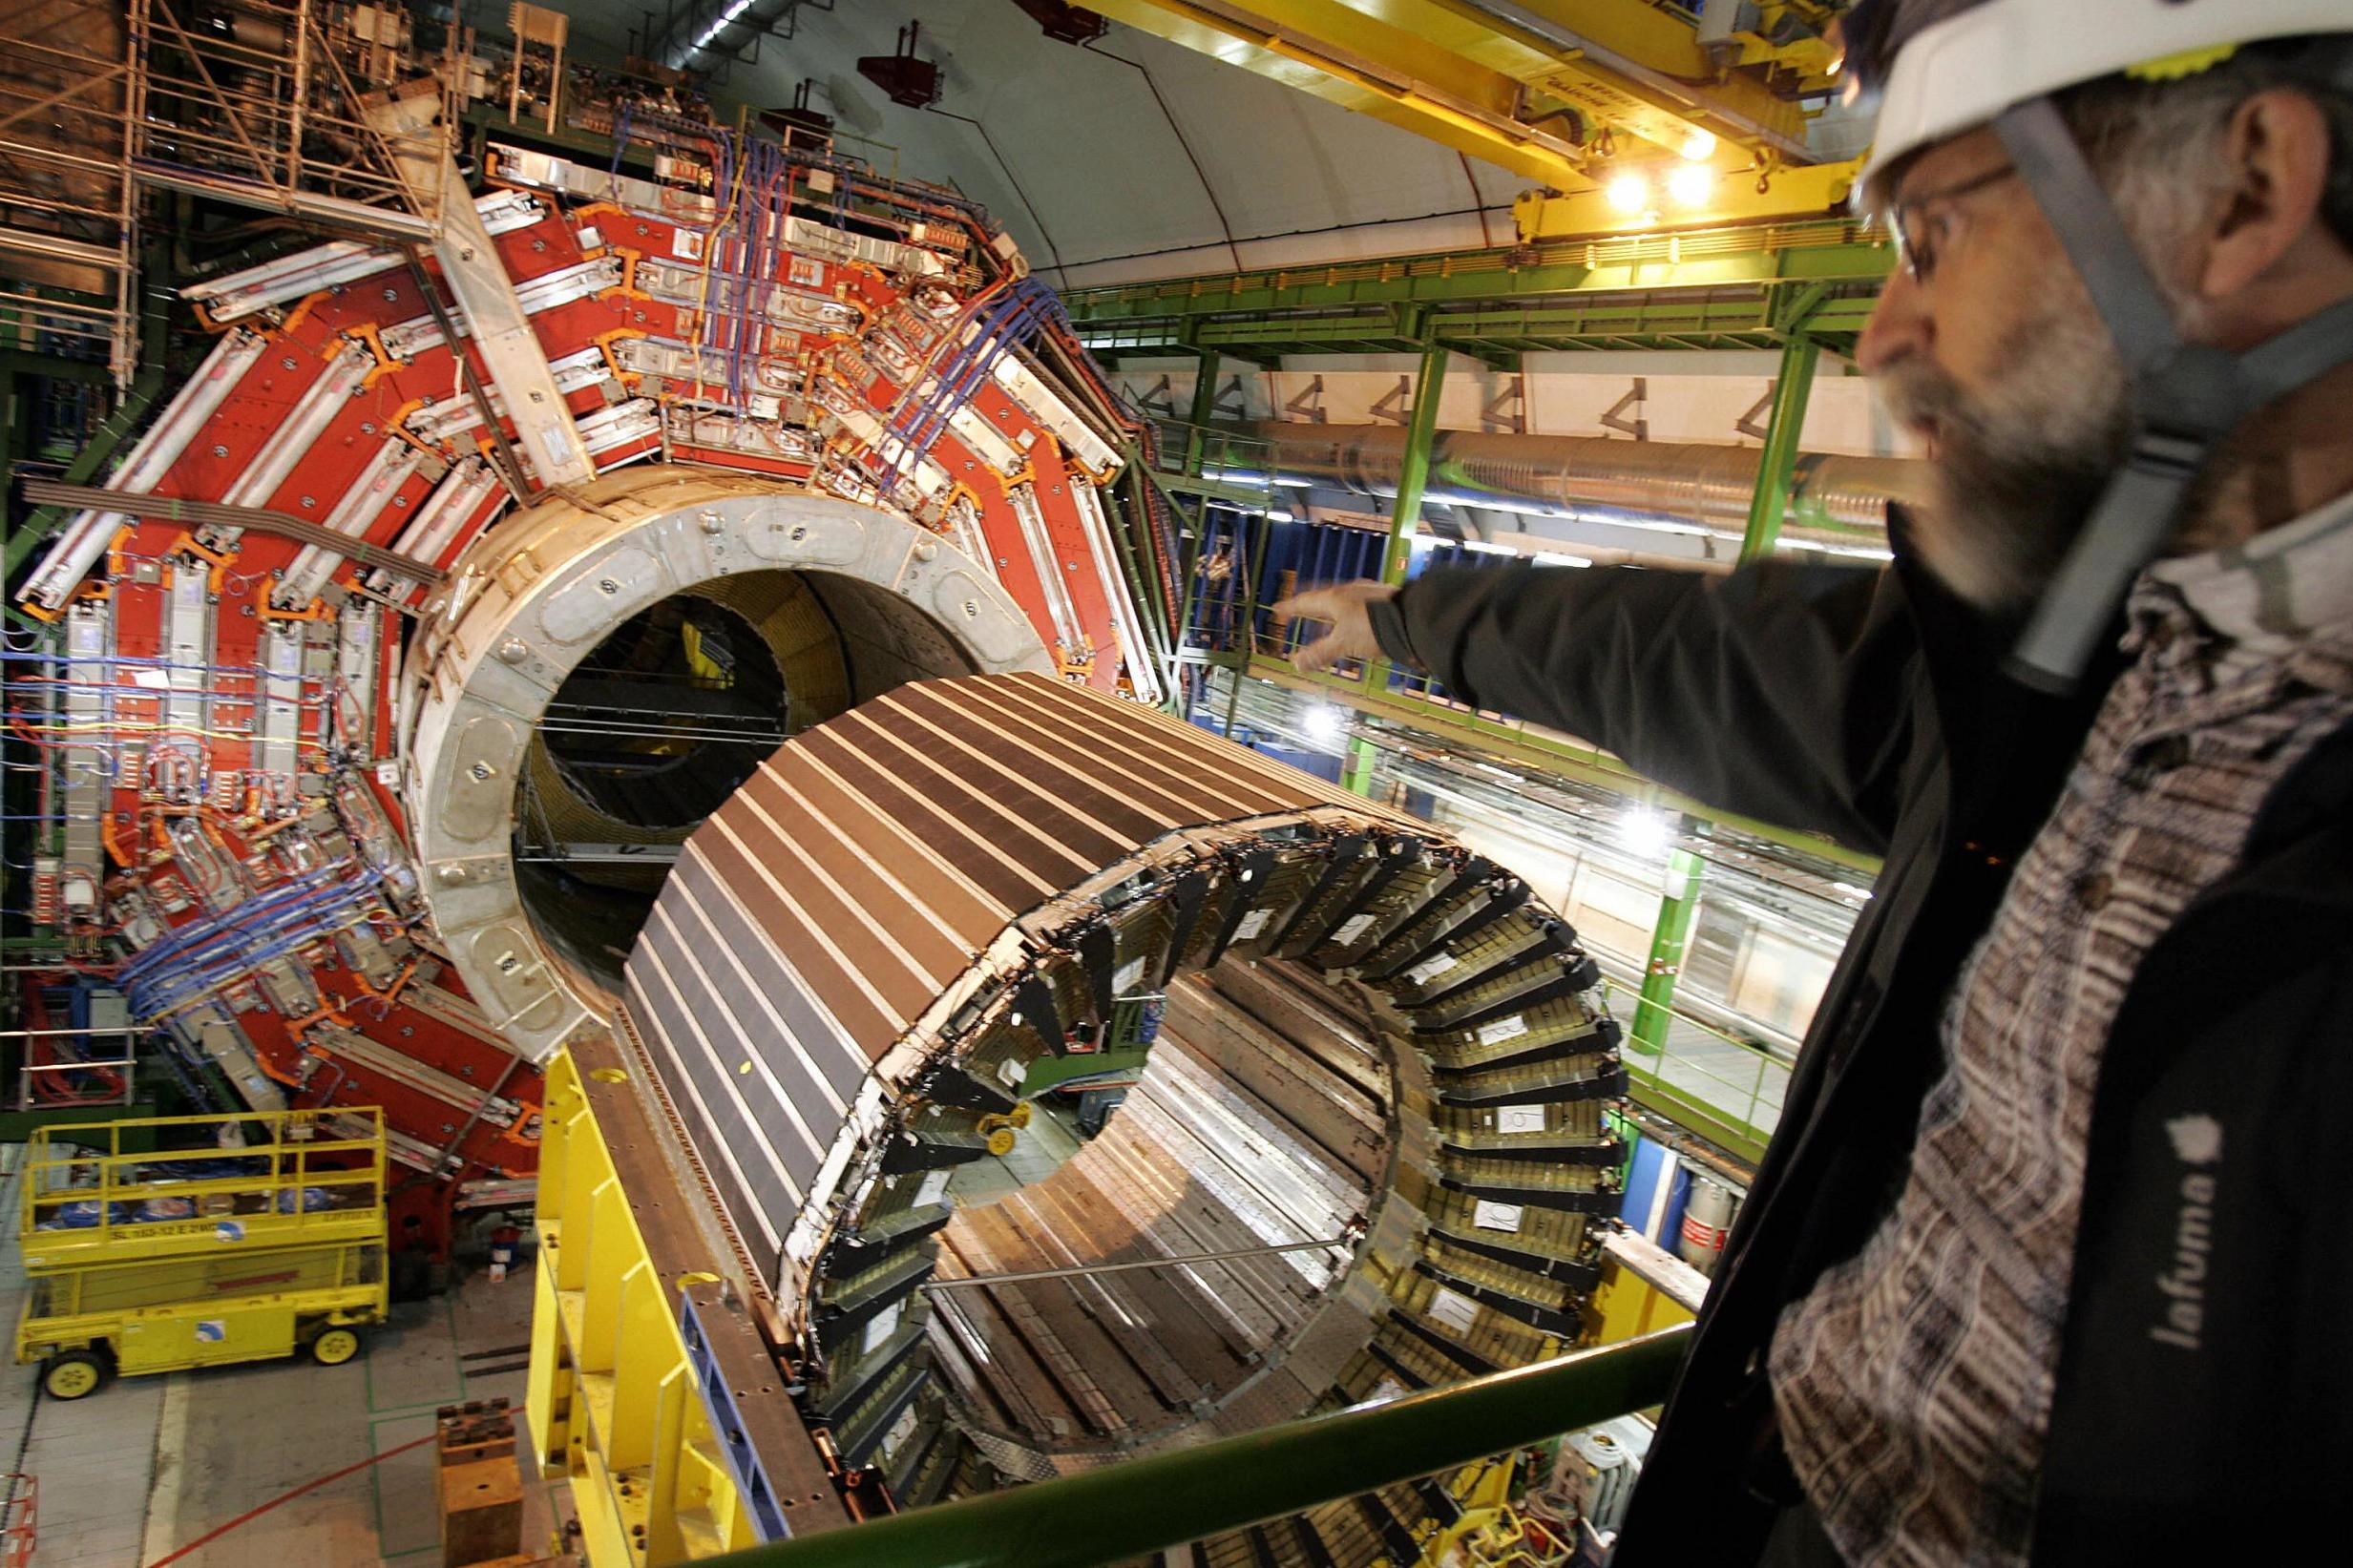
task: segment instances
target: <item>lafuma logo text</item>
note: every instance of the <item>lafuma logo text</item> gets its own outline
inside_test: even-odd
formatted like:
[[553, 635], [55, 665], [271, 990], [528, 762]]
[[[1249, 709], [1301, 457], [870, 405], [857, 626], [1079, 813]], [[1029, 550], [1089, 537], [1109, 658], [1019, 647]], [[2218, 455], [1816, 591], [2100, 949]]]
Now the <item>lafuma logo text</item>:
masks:
[[2151, 1326], [2150, 1336], [2158, 1343], [2194, 1351], [2202, 1348], [2204, 1284], [2210, 1266], [2216, 1178], [2206, 1167], [2217, 1165], [2222, 1158], [2223, 1127], [2214, 1117], [2200, 1114], [2171, 1119], [2164, 1126], [2176, 1159], [2192, 1168], [2181, 1178], [2172, 1266], [2154, 1278], [2162, 1302], [2160, 1321]]

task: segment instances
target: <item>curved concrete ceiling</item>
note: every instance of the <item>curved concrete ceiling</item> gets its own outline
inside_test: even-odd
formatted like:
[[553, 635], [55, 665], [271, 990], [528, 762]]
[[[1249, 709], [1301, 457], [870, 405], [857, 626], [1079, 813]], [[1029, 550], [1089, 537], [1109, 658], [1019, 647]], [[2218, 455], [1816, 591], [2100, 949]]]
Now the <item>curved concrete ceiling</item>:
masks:
[[[788, 105], [800, 81], [812, 80], [811, 105], [835, 116], [843, 149], [918, 178], [947, 181], [991, 207], [1049, 283], [1065, 286], [1509, 242], [1511, 199], [1528, 183], [1523, 177], [1118, 23], [1089, 48], [1051, 41], [1011, 0], [902, 0], [899, 5], [848, 4], [795, 13], [791, 38], [763, 38], [755, 59], [729, 63], [714, 94], [756, 109]], [[942, 95], [932, 111], [893, 104], [855, 70], [860, 56], [893, 53], [900, 27], [920, 22], [919, 55], [940, 66]], [[581, 29], [622, 52], [644, 15], [630, 0], [553, 0]]]

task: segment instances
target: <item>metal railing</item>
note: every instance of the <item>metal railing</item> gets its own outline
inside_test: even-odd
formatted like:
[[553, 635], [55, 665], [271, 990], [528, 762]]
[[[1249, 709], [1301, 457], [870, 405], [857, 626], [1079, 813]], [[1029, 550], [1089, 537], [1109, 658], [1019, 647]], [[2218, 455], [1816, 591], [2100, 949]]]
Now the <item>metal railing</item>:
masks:
[[1695, 1119], [1693, 1128], [1754, 1161], [1759, 1159], [1778, 1121], [1793, 1065], [1767, 1046], [1725, 1032], [1670, 1006], [1662, 1010], [1667, 1025], [1652, 1037], [1637, 1035], [1632, 1028], [1640, 999], [1639, 987], [1604, 975], [1601, 993], [1628, 1031], [1622, 1055], [1630, 1081], [1660, 1106]]
[[1650, 1335], [1376, 1404], [1366, 1405], [1043, 1483], [988, 1494], [798, 1539], [780, 1541], [709, 1559], [712, 1568], [1086, 1568], [1136, 1558], [1409, 1479], [1442, 1472], [1664, 1402], [1687, 1348], [1691, 1326], [1682, 1325]]
[[[129, 1105], [135, 1101], [136, 1046], [144, 1030], [84, 1028], [22, 1029], [0, 1031], [0, 1040], [21, 1042], [24, 1053], [12, 1109], [21, 1111], [58, 1107]], [[68, 1056], [59, 1051], [61, 1045], [88, 1053], [102, 1041], [119, 1043], [120, 1056]], [[51, 1059], [35, 1060], [36, 1050], [47, 1055]]]

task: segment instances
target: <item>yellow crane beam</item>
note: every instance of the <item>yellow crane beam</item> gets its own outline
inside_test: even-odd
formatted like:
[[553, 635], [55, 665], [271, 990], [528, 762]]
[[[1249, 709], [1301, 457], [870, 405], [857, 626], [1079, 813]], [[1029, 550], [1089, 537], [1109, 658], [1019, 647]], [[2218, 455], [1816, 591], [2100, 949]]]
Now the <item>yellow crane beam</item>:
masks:
[[1581, 184], [1585, 152], [1565, 135], [1522, 121], [1523, 86], [1513, 75], [1334, 0], [1252, 0], [1249, 9], [1224, 0], [1102, 0], [1093, 9], [1148, 32], [1436, 140], [1551, 186]]
[[[1601, 132], [1682, 152], [1703, 131], [1715, 144], [1707, 160], [1724, 170], [1806, 162], [1803, 110], [1783, 93], [1797, 85], [1822, 85], [1828, 50], [1806, 25], [1779, 29], [1793, 39], [1785, 46], [1747, 32], [1704, 49], [1690, 22], [1639, 0], [1107, 0], [1096, 9], [1149, 32], [1414, 132], [1562, 190], [1584, 186]], [[1764, 6], [1765, 24], [1777, 25], [1790, 5]]]
[[[1675, 159], [1645, 165], [1628, 164], [1603, 187], [1568, 192], [1530, 190], [1514, 201], [1514, 221], [1522, 243], [1723, 226], [1733, 223], [1811, 219], [1838, 212], [1848, 199], [1860, 160], [1777, 169], [1767, 176], [1746, 171], [1698, 170], [1701, 179], [1688, 194], [1676, 183], [1683, 168]], [[1640, 182], [1641, 199], [1614, 188], [1620, 178]]]
[[[1368, 4], [1426, 3], [1478, 18], [1553, 51], [1552, 67], [1523, 79], [1527, 87], [1574, 106], [1590, 119], [1674, 150], [1695, 130], [1782, 161], [1804, 162], [1805, 116], [1794, 92], [1827, 87], [1831, 51], [1817, 35], [1801, 34], [1789, 46], [1775, 46], [1754, 34], [1733, 35], [1724, 50], [1712, 53], [1690, 22], [1643, 0], [1364, 0]], [[1775, 67], [1786, 73], [1779, 92], [1765, 77]]]

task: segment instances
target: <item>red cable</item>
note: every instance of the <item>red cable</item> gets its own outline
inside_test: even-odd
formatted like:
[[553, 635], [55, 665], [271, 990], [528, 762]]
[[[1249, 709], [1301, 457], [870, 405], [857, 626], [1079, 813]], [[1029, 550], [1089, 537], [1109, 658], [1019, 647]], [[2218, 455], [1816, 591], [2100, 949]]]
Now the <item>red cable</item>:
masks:
[[149, 1564], [147, 1568], [162, 1568], [186, 1557], [229, 1532], [306, 1493], [434, 1440], [438, 1434], [436, 1431], [330, 1474], [316, 1478], [247, 1512]]

